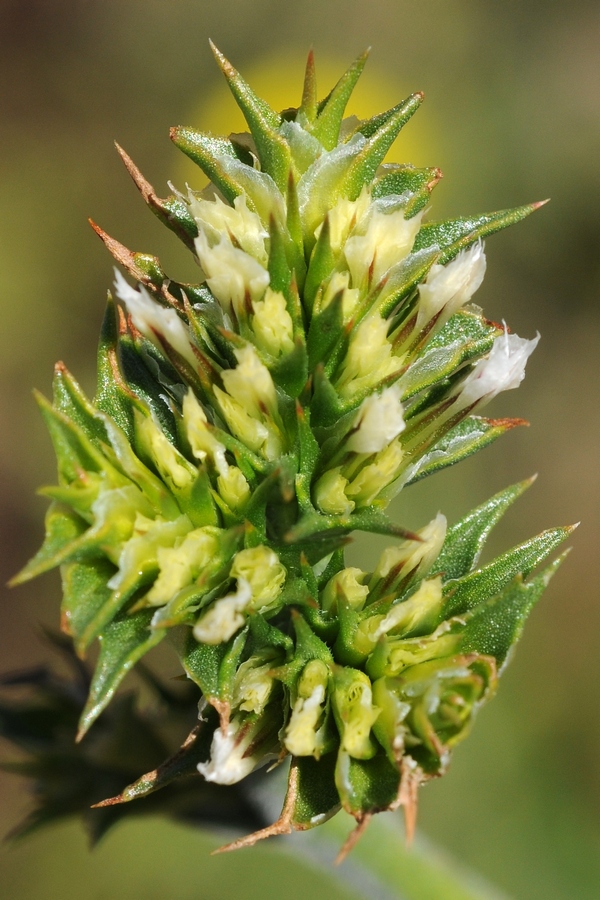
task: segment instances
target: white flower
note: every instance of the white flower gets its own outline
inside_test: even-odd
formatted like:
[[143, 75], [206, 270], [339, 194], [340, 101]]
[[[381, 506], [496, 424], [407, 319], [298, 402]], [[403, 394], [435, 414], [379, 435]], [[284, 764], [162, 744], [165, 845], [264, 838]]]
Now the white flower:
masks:
[[164, 349], [157, 335], [161, 335], [168, 344], [195, 369], [197, 364], [197, 360], [194, 354], [188, 330], [174, 309], [166, 309], [153, 300], [143, 286], [136, 290], [130, 286], [119, 271], [115, 268], [115, 288], [117, 296], [126, 306], [131, 316], [133, 323], [140, 333], [160, 349]]
[[262, 419], [265, 409], [272, 414], [277, 411], [277, 400], [274, 382], [268, 369], [260, 360], [254, 346], [248, 345], [243, 348], [234, 350], [239, 364], [233, 369], [227, 369], [222, 372], [222, 379], [227, 393], [243, 407], [253, 418]]
[[252, 598], [252, 608], [260, 612], [272, 604], [278, 597], [281, 592], [286, 576], [286, 570], [279, 560], [277, 553], [264, 545], [259, 545], [255, 547], [243, 549], [235, 555], [230, 574], [249, 586]]
[[457, 257], [446, 265], [433, 265], [425, 282], [420, 285], [418, 312], [415, 330], [418, 333], [439, 313], [443, 310], [442, 320], [445, 321], [470, 300], [482, 283], [486, 269], [486, 259], [482, 243], [479, 241], [470, 248], [459, 253]]
[[[370, 192], [365, 184], [357, 200], [351, 201], [344, 197], [340, 198], [337, 202], [328, 212], [330, 235], [330, 244], [333, 251], [337, 253], [341, 250], [354, 226], [359, 222], [367, 211], [371, 201]], [[322, 230], [322, 224], [314, 231], [317, 238]]]
[[248, 582], [242, 578], [238, 578], [236, 591], [219, 599], [203, 614], [194, 627], [193, 632], [195, 638], [198, 642], [213, 645], [221, 644], [229, 639], [245, 625], [245, 612], [252, 601], [252, 591]]
[[288, 726], [285, 735], [285, 745], [288, 751], [295, 756], [305, 756], [312, 755], [318, 752], [316, 730], [323, 711], [323, 704], [325, 697], [325, 689], [323, 685], [317, 684], [308, 698], [299, 697], [294, 705]]
[[371, 585], [378, 580], [387, 578], [390, 573], [395, 571], [395, 578], [402, 577], [413, 573], [418, 577], [426, 574], [439, 554], [446, 536], [447, 526], [447, 520], [443, 514], [439, 513], [434, 519], [418, 532], [420, 540], [406, 540], [397, 545], [386, 548], [383, 552], [373, 573]]
[[421, 223], [421, 214], [406, 220], [402, 209], [388, 212], [373, 206], [368, 216], [368, 223], [363, 234], [353, 235], [345, 242], [344, 253], [352, 278], [352, 287], [364, 290], [371, 286], [377, 284], [388, 269], [397, 264], [409, 254]]
[[474, 368], [464, 381], [456, 404], [452, 408], [453, 412], [483, 400], [487, 402], [503, 391], [518, 388], [525, 375], [525, 368], [527, 360], [534, 350], [540, 338], [539, 334], [532, 340], [524, 339], [515, 334], [509, 334], [505, 326], [504, 334], [496, 338], [488, 357], [477, 362]]
[[208, 781], [224, 785], [231, 785], [240, 781], [252, 772], [264, 758], [251, 755], [245, 756], [246, 752], [256, 736], [256, 729], [249, 726], [242, 721], [235, 718], [224, 729], [218, 728], [214, 731], [211, 745], [210, 758], [207, 762], [198, 764], [197, 768], [200, 773]]
[[335, 271], [329, 279], [323, 293], [320, 307], [320, 311], [326, 308], [332, 301], [338, 293], [342, 292], [342, 315], [345, 322], [350, 318], [356, 307], [360, 298], [360, 290], [353, 288], [349, 288], [350, 273], [346, 271]]
[[219, 539], [220, 533], [219, 529], [209, 526], [190, 531], [176, 546], [157, 548], [157, 560], [160, 572], [146, 598], [149, 605], [160, 606], [169, 602], [179, 591], [193, 582], [203, 570], [207, 569], [219, 555], [220, 544]]
[[232, 306], [237, 316], [243, 312], [246, 295], [254, 302], [261, 299], [270, 280], [268, 271], [251, 255], [238, 247], [234, 247], [228, 235], [223, 233], [218, 243], [211, 247], [205, 233], [201, 231], [195, 241], [196, 250], [210, 290], [228, 314]]
[[404, 454], [400, 441], [395, 440], [376, 455], [372, 461], [363, 467], [346, 488], [346, 496], [353, 501], [358, 508], [371, 505], [384, 490], [396, 480], [402, 463]]
[[193, 455], [203, 463], [207, 456], [211, 458], [217, 470], [221, 476], [226, 476], [229, 468], [225, 455], [226, 449], [224, 445], [214, 437], [208, 427], [208, 420], [202, 407], [190, 388], [183, 401], [183, 419], [187, 436]]
[[376, 313], [363, 320], [352, 334], [340, 377], [335, 385], [341, 396], [346, 399], [365, 389], [372, 387], [389, 375], [399, 371], [401, 367], [401, 360], [392, 355], [392, 346], [387, 337], [389, 322]]
[[396, 384], [385, 389], [379, 394], [370, 395], [362, 403], [354, 423], [354, 430], [346, 442], [346, 449], [359, 453], [376, 453], [382, 450], [396, 438], [405, 428], [402, 405], [400, 401], [400, 390]]
[[200, 230], [207, 232], [207, 239], [215, 238], [210, 243], [215, 243], [222, 234], [231, 234], [243, 250], [257, 260], [261, 265], [266, 266], [268, 258], [265, 248], [265, 239], [269, 236], [258, 215], [247, 207], [246, 194], [241, 194], [235, 198], [232, 206], [227, 204], [218, 196], [211, 200], [204, 199], [196, 196], [190, 192], [190, 210], [196, 221]]
[[257, 346], [277, 359], [281, 354], [290, 352], [293, 348], [293, 323], [287, 308], [285, 299], [282, 293], [273, 291], [268, 287], [262, 301], [255, 302], [253, 306], [254, 314], [251, 325], [255, 337]]
[[321, 511], [327, 515], [346, 516], [350, 515], [355, 507], [354, 502], [347, 497], [345, 491], [348, 485], [348, 480], [341, 473], [340, 467], [334, 467], [323, 474], [317, 482], [314, 488], [314, 495], [315, 503]]

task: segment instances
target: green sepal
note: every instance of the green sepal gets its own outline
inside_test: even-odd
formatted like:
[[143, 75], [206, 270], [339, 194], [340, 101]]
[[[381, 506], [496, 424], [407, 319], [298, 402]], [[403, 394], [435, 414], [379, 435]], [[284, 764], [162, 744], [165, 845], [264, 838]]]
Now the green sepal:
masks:
[[272, 671], [273, 676], [287, 686], [291, 691], [295, 692], [297, 681], [306, 664], [313, 659], [322, 660], [329, 668], [333, 663], [333, 658], [330, 650], [326, 643], [317, 636], [302, 614], [297, 611], [292, 611], [292, 621], [295, 633], [295, 653], [290, 661]]
[[440, 251], [439, 264], [445, 264], [455, 257], [460, 251], [468, 247], [477, 240], [481, 239], [520, 221], [540, 207], [543, 203], [538, 202], [507, 210], [482, 215], [474, 217], [463, 217], [440, 223], [428, 223], [423, 225], [416, 237], [412, 252], [437, 245]]
[[379, 752], [369, 760], [352, 759], [346, 752], [339, 750], [335, 775], [337, 789], [344, 809], [351, 814], [360, 819], [367, 813], [376, 813], [390, 808], [397, 801], [400, 787], [400, 773], [397, 766], [392, 765], [383, 751]]
[[156, 768], [145, 774], [129, 785], [118, 795], [94, 805], [94, 808], [111, 806], [129, 802], [146, 796], [167, 786], [180, 777], [197, 773], [197, 764], [209, 758], [212, 735], [217, 724], [216, 713], [211, 707], [204, 711], [201, 723], [194, 727], [181, 746], [175, 753]]
[[286, 634], [278, 628], [272, 625], [259, 613], [254, 613], [248, 618], [249, 632], [248, 642], [251, 654], [266, 648], [281, 647], [285, 652], [287, 657], [293, 653], [294, 645], [290, 636]]
[[276, 384], [290, 397], [294, 399], [300, 396], [307, 382], [309, 373], [308, 358], [304, 338], [299, 333], [294, 340], [294, 349], [286, 355], [281, 357], [277, 362], [270, 367], [271, 374]]
[[340, 800], [335, 780], [336, 753], [330, 752], [320, 757], [318, 761], [312, 757], [294, 757], [290, 774], [295, 770], [294, 788], [292, 812], [292, 824], [295, 830], [307, 830], [322, 824], [338, 812], [340, 808]]
[[61, 412], [53, 408], [43, 395], [36, 392], [36, 398], [51, 437], [57, 458], [59, 477], [68, 484], [77, 479], [81, 471], [103, 473], [112, 487], [124, 486], [128, 482], [108, 461], [104, 455], [87, 436], [81, 427]]
[[131, 615], [122, 612], [116, 619], [106, 626], [99, 638], [100, 651], [87, 702], [80, 718], [78, 740], [82, 739], [93, 723], [110, 701], [124, 677], [142, 657], [164, 637], [164, 631], [150, 631], [150, 623], [154, 611], [143, 610]]
[[[237, 159], [236, 153], [231, 141], [199, 132], [195, 129], [183, 126], [178, 126], [171, 129], [170, 136], [175, 145], [200, 167], [210, 180], [230, 203], [243, 192], [243, 188], [231, 175], [223, 164], [223, 156]], [[255, 209], [252, 201], [248, 197], [248, 208]]]
[[517, 576], [526, 577], [530, 571], [544, 559], [572, 533], [573, 527], [561, 527], [544, 531], [539, 535], [511, 549], [486, 566], [459, 579], [447, 581], [444, 586], [445, 597], [441, 619], [461, 615], [483, 603], [496, 595]]
[[281, 191], [285, 191], [289, 172], [291, 167], [291, 155], [289, 146], [278, 131], [281, 121], [281, 117], [264, 100], [257, 96], [247, 83], [217, 48], [211, 43], [212, 50], [233, 95], [247, 122], [254, 139], [262, 170], [270, 174]]
[[231, 704], [233, 696], [233, 685], [235, 676], [246, 644], [248, 633], [248, 628], [246, 627], [236, 635], [229, 644], [228, 649], [221, 662], [218, 675], [218, 690], [215, 698], [221, 703]]
[[509, 487], [503, 490], [472, 511], [448, 529], [443, 546], [429, 573], [430, 577], [438, 573], [442, 574], [444, 581], [463, 577], [473, 570], [491, 531], [508, 509], [532, 484], [535, 478], [530, 478]]
[[[219, 702], [221, 698], [221, 683], [226, 683], [230, 673], [232, 659], [243, 649], [236, 642], [240, 636], [233, 637], [230, 641], [215, 645], [210, 645], [197, 642], [193, 636], [191, 629], [182, 627], [173, 635], [176, 647], [182, 666], [189, 677], [200, 689], [209, 702]], [[248, 633], [245, 629], [242, 633], [244, 642]]]
[[359, 666], [363, 664], [368, 654], [357, 651], [354, 647], [356, 631], [364, 618], [341, 596], [338, 600], [338, 615], [339, 629], [334, 648], [336, 662], [340, 663], [345, 666]]
[[319, 105], [317, 119], [312, 129], [312, 133], [327, 150], [331, 150], [337, 145], [342, 121], [347, 104], [364, 68], [368, 55], [368, 51], [359, 56], [339, 80], [328, 96]]
[[525, 622], [531, 611], [569, 551], [565, 551], [538, 575], [526, 582], [520, 575], [496, 597], [478, 607], [469, 618], [466, 624], [460, 646], [462, 652], [474, 652], [492, 656], [501, 664], [505, 662], [511, 648], [520, 638]]
[[311, 313], [320, 287], [334, 269], [336, 258], [331, 247], [329, 216], [326, 214], [323, 220], [320, 232], [311, 255], [304, 286], [303, 299], [309, 313]]
[[423, 101], [423, 94], [418, 92], [411, 95], [400, 104], [389, 111], [389, 116], [369, 137], [359, 153], [353, 161], [343, 180], [343, 192], [351, 200], [355, 200], [359, 195], [364, 185], [371, 183], [380, 164], [403, 127], [417, 110]]
[[430, 194], [441, 177], [441, 171], [437, 168], [417, 168], [409, 164], [383, 166], [384, 174], [375, 179], [371, 192], [373, 200], [390, 195], [399, 195], [408, 192], [414, 195]]
[[87, 645], [82, 640], [90, 624], [108, 601], [112, 593], [106, 584], [115, 573], [115, 568], [105, 557], [81, 562], [72, 562], [64, 565], [61, 570], [63, 593], [61, 608], [61, 629], [72, 637], [76, 651], [81, 657], [84, 653]]
[[[166, 383], [165, 377], [172, 381], [180, 379], [164, 358], [159, 362], [155, 348], [147, 341], [141, 343], [144, 353], [144, 358], [129, 333], [120, 336], [118, 348], [118, 357], [119, 365], [124, 381], [137, 398], [143, 402], [144, 406], [151, 410], [164, 432], [172, 442], [176, 444], [176, 425], [174, 416], [164, 399]], [[149, 370], [151, 365], [154, 371]]]
[[314, 510], [311, 497], [311, 484], [319, 454], [319, 446], [310, 427], [310, 408], [304, 408], [298, 402], [296, 406], [297, 418], [296, 449], [298, 460], [298, 472], [295, 479], [296, 493], [301, 511], [310, 511]]
[[45, 536], [43, 544], [36, 554], [19, 573], [11, 578], [9, 585], [14, 586], [25, 583], [62, 563], [69, 553], [71, 546], [86, 530], [89, 525], [82, 519], [69, 507], [54, 501], [48, 508], [45, 518]]
[[416, 471], [405, 484], [410, 485], [443, 469], [452, 466], [489, 445], [504, 434], [516, 427], [528, 424], [522, 419], [498, 419], [494, 420], [476, 416], [470, 416], [459, 423], [418, 460]]
[[[307, 338], [308, 365], [310, 370], [314, 370], [319, 363], [325, 363], [334, 348], [340, 340], [340, 335], [344, 335], [343, 314], [343, 291], [340, 291], [323, 310], [315, 314], [311, 320]], [[325, 367], [326, 374], [330, 374]]]
[[53, 382], [53, 406], [79, 427], [89, 440], [99, 449], [107, 439], [106, 430], [102, 421], [79, 385], [62, 362], [55, 365], [55, 372]]
[[94, 402], [98, 409], [108, 414], [124, 432], [130, 442], [133, 438], [133, 407], [139, 402], [126, 383], [121, 372], [118, 359], [119, 321], [117, 308], [109, 291], [107, 301], [107, 305], [102, 325], [97, 356], [97, 390]]

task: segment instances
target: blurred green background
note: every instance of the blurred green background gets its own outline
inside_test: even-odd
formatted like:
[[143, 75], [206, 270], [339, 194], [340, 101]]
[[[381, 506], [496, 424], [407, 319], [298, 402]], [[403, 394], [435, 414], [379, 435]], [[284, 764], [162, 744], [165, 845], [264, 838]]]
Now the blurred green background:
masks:
[[[600, 6], [589, 0], [301, 0], [0, 0], [0, 161], [1, 447], [0, 451], [2, 583], [32, 554], [40, 542], [45, 502], [33, 496], [36, 486], [53, 479], [53, 454], [30, 394], [34, 385], [48, 393], [53, 362], [62, 358], [87, 389], [93, 390], [95, 346], [112, 262], [85, 221], [88, 215], [130, 248], [158, 254], [175, 278], [193, 274], [175, 239], [144, 209], [111, 144], [117, 138], [162, 194], [167, 178], [200, 187], [204, 178], [169, 144], [168, 126], [188, 123], [217, 131], [240, 130], [240, 119], [208, 49], [209, 36], [276, 106], [298, 105], [305, 51], [314, 45], [322, 94], [366, 44], [374, 48], [352, 111], [363, 116], [385, 108], [418, 88], [426, 93], [426, 104], [397, 143], [392, 158], [441, 167], [446, 176], [434, 194], [432, 218], [495, 210], [551, 196], [551, 205], [487, 243], [488, 276], [476, 299], [491, 318], [504, 319], [522, 336], [543, 335], [520, 391], [497, 399], [491, 413], [526, 417], [531, 423], [463, 465], [401, 495], [394, 514], [407, 526], [420, 526], [441, 508], [451, 520], [504, 486], [538, 471], [540, 479], [495, 532], [490, 554], [551, 525], [583, 521], [572, 542], [574, 550], [534, 614], [496, 700], [485, 709], [447, 776], [421, 794], [420, 826], [425, 835], [512, 897], [551, 900], [600, 897], [600, 748], [598, 639], [600, 630], [599, 511], [600, 381], [598, 367], [600, 276]], [[171, 898], [361, 896], [311, 874], [284, 844], [208, 861], [206, 837], [156, 822], [121, 826], [91, 858], [77, 826], [61, 827], [0, 853], [0, 867], [11, 898]], [[4, 597], [0, 610], [1, 669], [26, 666], [48, 654], [35, 635], [36, 623], [57, 624], [59, 578], [55, 574]], [[23, 784], [3, 776], [0, 827], [4, 833], [28, 809]], [[356, 565], [372, 561], [379, 547], [366, 541], [355, 548]]]

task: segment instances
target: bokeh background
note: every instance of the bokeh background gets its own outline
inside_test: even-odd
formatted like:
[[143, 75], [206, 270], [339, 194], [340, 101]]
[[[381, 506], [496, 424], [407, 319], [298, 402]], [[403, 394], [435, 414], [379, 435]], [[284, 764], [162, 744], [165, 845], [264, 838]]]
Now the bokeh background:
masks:
[[[543, 335], [520, 390], [495, 400], [494, 414], [523, 416], [533, 423], [458, 467], [402, 494], [394, 512], [404, 524], [419, 527], [441, 508], [452, 520], [502, 487], [538, 471], [540, 479], [498, 527], [488, 552], [497, 552], [545, 527], [582, 520], [571, 554], [533, 615], [497, 698], [479, 717], [470, 739], [458, 749], [448, 777], [422, 791], [420, 826], [425, 835], [513, 897], [550, 900], [600, 897], [599, 549], [600, 335], [600, 6], [589, 0], [244, 0], [0, 0], [0, 221], [1, 549], [3, 583], [34, 551], [41, 540], [44, 505], [34, 488], [53, 479], [53, 456], [30, 392], [34, 385], [48, 392], [53, 362], [63, 358], [87, 389], [93, 392], [95, 347], [112, 262], [85, 221], [88, 215], [129, 247], [157, 254], [176, 278], [194, 275], [172, 236], [146, 211], [112, 147], [117, 138], [161, 193], [167, 180], [199, 187], [205, 179], [167, 140], [170, 124], [191, 124], [217, 132], [241, 130], [241, 119], [207, 47], [210, 36], [274, 106], [298, 105], [305, 51], [314, 45], [322, 94], [366, 44], [373, 53], [350, 111], [366, 117], [420, 88], [427, 102], [393, 148], [393, 159], [441, 167], [446, 176], [435, 191], [431, 218], [489, 211], [551, 196], [552, 202], [523, 223], [487, 241], [488, 276], [476, 299], [492, 319], [504, 318], [522, 336]], [[291, 896], [350, 896], [274, 850], [257, 849], [225, 863], [206, 860], [206, 837], [153, 822], [122, 827], [91, 857], [78, 826], [58, 827], [20, 846], [0, 850], [0, 863], [11, 898], [281, 897], [285, 877]], [[4, 596], [0, 608], [1, 669], [26, 666], [48, 655], [35, 633], [38, 622], [56, 624], [60, 581], [54, 575]], [[4, 777], [0, 823], [3, 833], [28, 809], [23, 784]], [[368, 541], [355, 547], [358, 564], [372, 562], [379, 548]]]

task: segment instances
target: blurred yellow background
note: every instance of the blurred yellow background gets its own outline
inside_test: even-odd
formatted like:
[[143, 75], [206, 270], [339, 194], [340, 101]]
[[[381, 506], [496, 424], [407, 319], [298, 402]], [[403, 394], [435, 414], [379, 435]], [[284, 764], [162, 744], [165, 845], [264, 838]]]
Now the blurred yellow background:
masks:
[[[525, 416], [531, 423], [464, 464], [400, 495], [394, 513], [403, 524], [419, 527], [441, 508], [451, 520], [504, 486], [539, 471], [538, 482], [498, 528], [487, 553], [497, 552], [545, 527], [582, 520], [570, 556], [534, 614], [495, 701], [482, 713], [470, 738], [457, 752], [449, 775], [422, 791], [420, 826], [425, 834], [513, 897], [535, 900], [591, 900], [600, 896], [599, 550], [600, 339], [600, 7], [589, 0], [297, 0], [102, 0], [1, 0], [0, 5], [0, 165], [1, 445], [0, 451], [2, 583], [21, 566], [40, 543], [45, 502], [34, 497], [35, 487], [53, 479], [53, 454], [30, 394], [34, 385], [48, 393], [53, 362], [62, 358], [86, 388], [93, 392], [95, 343], [112, 274], [111, 261], [85, 221], [88, 215], [132, 249], [156, 253], [175, 277], [193, 277], [193, 268], [174, 238], [145, 210], [111, 146], [118, 139], [162, 194], [168, 179], [201, 187], [205, 179], [167, 140], [170, 124], [191, 124], [217, 132], [241, 130], [241, 119], [208, 49], [209, 36], [274, 106], [298, 105], [306, 50], [314, 45], [322, 95], [354, 57], [370, 44], [373, 53], [349, 112], [363, 116], [382, 110], [416, 89], [425, 91], [427, 103], [394, 146], [393, 159], [442, 168], [445, 177], [434, 193], [430, 219], [489, 211], [551, 196], [553, 202], [522, 224], [487, 241], [488, 276], [476, 299], [490, 318], [504, 319], [523, 337], [543, 334], [522, 388], [495, 401], [491, 414]], [[122, 827], [90, 858], [77, 827], [56, 829], [0, 854], [11, 900], [130, 898], [282, 897], [282, 877], [315, 897], [356, 897], [325, 883], [274, 848], [249, 851], [240, 861], [208, 862], [206, 837], [155, 823]], [[57, 624], [60, 579], [55, 574], [4, 596], [0, 611], [1, 670], [30, 665], [48, 653], [35, 636], [36, 623]], [[5, 777], [0, 822], [3, 833], [28, 808], [23, 786]], [[377, 552], [373, 541], [356, 546], [355, 564], [367, 564]]]

